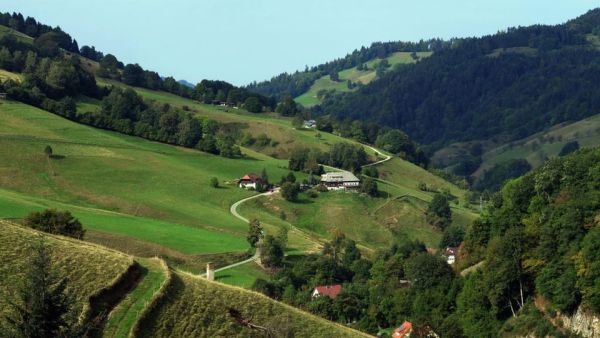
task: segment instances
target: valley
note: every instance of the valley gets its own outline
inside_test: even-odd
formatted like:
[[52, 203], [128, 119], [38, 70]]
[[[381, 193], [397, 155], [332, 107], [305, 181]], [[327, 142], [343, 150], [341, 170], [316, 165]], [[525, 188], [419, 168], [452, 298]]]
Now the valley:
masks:
[[[600, 306], [600, 129], [598, 72], [600, 8], [561, 24], [511, 27], [490, 35], [430, 40], [375, 42], [331, 61], [242, 86], [206, 78], [195, 84], [123, 61], [90, 45], [80, 45], [69, 33], [18, 13], [0, 13], [0, 260], [0, 336], [31, 337], [395, 337], [594, 337]], [[185, 62], [172, 54], [170, 62]]]

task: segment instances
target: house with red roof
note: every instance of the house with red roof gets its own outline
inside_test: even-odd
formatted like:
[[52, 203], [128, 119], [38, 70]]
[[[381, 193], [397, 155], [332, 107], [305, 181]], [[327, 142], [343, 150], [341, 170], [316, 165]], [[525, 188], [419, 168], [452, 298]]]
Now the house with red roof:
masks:
[[335, 299], [341, 291], [342, 289], [342, 285], [338, 284], [334, 284], [336, 285], [329, 285], [319, 286], [315, 287], [312, 293], [312, 297], [314, 298], [322, 296], [326, 296], [332, 299]]
[[407, 321], [403, 321], [405, 322], [399, 327], [395, 329], [392, 335], [393, 338], [405, 338], [410, 337], [410, 336], [412, 332], [412, 323]]
[[248, 173], [238, 180], [238, 187], [243, 188], [249, 188], [258, 189], [258, 188], [261, 184], [265, 184], [263, 178], [258, 175], [254, 173]]

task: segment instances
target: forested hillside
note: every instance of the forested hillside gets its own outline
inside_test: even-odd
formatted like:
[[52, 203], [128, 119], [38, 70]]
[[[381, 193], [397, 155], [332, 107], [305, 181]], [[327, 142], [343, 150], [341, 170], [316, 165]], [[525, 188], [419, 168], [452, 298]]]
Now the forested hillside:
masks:
[[[514, 316], [523, 316], [531, 311], [532, 299], [536, 295], [546, 298], [551, 304], [542, 309], [552, 318], [558, 311], [569, 314], [582, 305], [596, 313], [600, 313], [600, 227], [599, 223], [600, 201], [600, 150], [583, 150], [563, 158], [550, 160], [545, 165], [529, 174], [507, 183], [493, 199], [493, 204], [485, 215], [471, 226], [466, 235], [465, 247], [471, 260], [485, 259], [485, 264], [481, 271], [468, 276], [457, 300], [457, 312], [465, 335], [472, 336], [486, 332], [493, 333], [500, 329], [508, 331], [517, 325], [502, 325], [503, 321]], [[536, 337], [552, 333], [547, 331], [536, 332]]]
[[246, 87], [248, 90], [268, 96], [272, 96], [279, 99], [287, 95], [292, 97], [296, 97], [306, 92], [321, 77], [328, 75], [333, 79], [338, 78], [338, 72], [361, 65], [378, 58], [383, 59], [397, 52], [426, 52], [437, 51], [442, 49], [449, 45], [449, 43], [438, 39], [425, 40], [417, 43], [407, 42], [377, 42], [368, 47], [363, 47], [359, 50], [355, 50], [343, 58], [337, 59], [333, 61], [292, 73], [283, 73], [276, 76], [267, 81], [257, 82], [253, 82]]
[[509, 140], [522, 138], [561, 122], [580, 119], [597, 113], [600, 108], [600, 69], [598, 62], [600, 55], [597, 44], [600, 24], [600, 10], [593, 10], [577, 19], [558, 26], [536, 26], [512, 28], [491, 36], [454, 40], [451, 48], [445, 48], [416, 64], [395, 70], [354, 92], [330, 96], [322, 105], [322, 114], [330, 114], [339, 118], [356, 118], [372, 120], [402, 129], [419, 142], [429, 145], [432, 151], [453, 142], [495, 138]]

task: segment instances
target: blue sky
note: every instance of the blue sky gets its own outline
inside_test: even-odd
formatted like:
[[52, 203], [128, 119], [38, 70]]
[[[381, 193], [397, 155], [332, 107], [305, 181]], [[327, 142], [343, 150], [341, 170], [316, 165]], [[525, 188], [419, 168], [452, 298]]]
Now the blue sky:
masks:
[[204, 78], [225, 80], [240, 85], [256, 80], [262, 80], [285, 71], [303, 69], [305, 65], [316, 65], [345, 55], [355, 49], [372, 42], [399, 40], [410, 41], [435, 37], [447, 38], [486, 35], [511, 26], [537, 24], [558, 24], [582, 14], [599, 5], [598, 0], [413, 0], [209, 0], [108, 0], [98, 1], [76, 0], [0, 0], [1, 11], [18, 11], [51, 25], [59, 25], [78, 40], [80, 45], [92, 44], [102, 51], [112, 53], [126, 63], [136, 63], [165, 75], [196, 82]]

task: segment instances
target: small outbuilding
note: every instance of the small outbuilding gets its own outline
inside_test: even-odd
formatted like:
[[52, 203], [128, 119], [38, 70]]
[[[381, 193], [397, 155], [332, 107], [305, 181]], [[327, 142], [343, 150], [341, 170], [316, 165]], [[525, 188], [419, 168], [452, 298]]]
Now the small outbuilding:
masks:
[[336, 284], [334, 285], [329, 285], [319, 286], [315, 287], [312, 293], [312, 297], [314, 298], [322, 296], [326, 296], [332, 299], [335, 299], [341, 291], [342, 289], [342, 285], [340, 284]]

